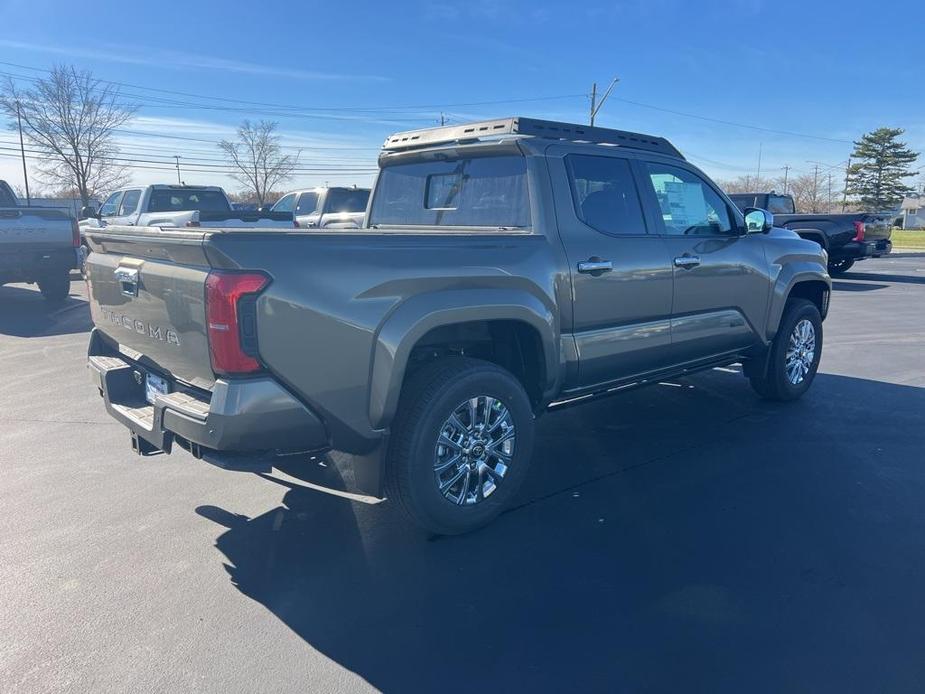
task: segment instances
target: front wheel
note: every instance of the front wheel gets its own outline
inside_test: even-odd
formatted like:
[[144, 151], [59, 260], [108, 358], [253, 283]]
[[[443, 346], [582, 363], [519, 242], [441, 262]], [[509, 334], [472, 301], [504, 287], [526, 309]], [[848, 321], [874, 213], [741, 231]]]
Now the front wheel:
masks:
[[830, 261], [828, 265], [828, 270], [830, 275], [835, 276], [845, 273], [852, 267], [855, 261], [849, 258], [844, 258], [842, 259]]
[[53, 305], [63, 303], [69, 294], [70, 288], [70, 277], [68, 268], [49, 273], [37, 281], [41, 293], [48, 303]]
[[808, 390], [816, 374], [821, 356], [823, 339], [822, 322], [818, 308], [812, 303], [804, 299], [791, 299], [787, 304], [778, 331], [770, 348], [766, 374], [750, 377], [751, 386], [766, 400], [787, 401], [798, 399]]
[[412, 522], [431, 532], [448, 535], [465, 533], [487, 524], [505, 509], [523, 483], [531, 459], [534, 434], [534, 418], [529, 399], [520, 382], [509, 372], [491, 363], [473, 359], [452, 357], [429, 364], [412, 376], [404, 388], [393, 434], [388, 462], [390, 491]]

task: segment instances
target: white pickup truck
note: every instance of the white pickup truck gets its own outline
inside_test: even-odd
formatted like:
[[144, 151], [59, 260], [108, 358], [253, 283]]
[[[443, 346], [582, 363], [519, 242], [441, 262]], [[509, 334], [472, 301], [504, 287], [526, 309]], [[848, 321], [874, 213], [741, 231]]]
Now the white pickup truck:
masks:
[[83, 208], [81, 227], [97, 228], [108, 225], [172, 227], [217, 227], [226, 228], [238, 226], [257, 227], [294, 228], [293, 214], [234, 210], [223, 189], [216, 186], [196, 186], [156, 184], [143, 187], [134, 187], [116, 191], [109, 196], [98, 211], [92, 208]]
[[318, 187], [311, 189], [295, 191], [286, 194], [275, 203], [271, 209], [271, 213], [294, 214], [295, 227], [307, 229], [335, 228], [359, 228], [363, 226], [370, 190], [365, 188], [347, 187]]
[[79, 238], [77, 221], [62, 209], [25, 206], [19, 205], [13, 192], [5, 181], [0, 180], [0, 285], [17, 282], [37, 283], [42, 294], [50, 303], [60, 303], [67, 298], [70, 286], [69, 271], [77, 266]]

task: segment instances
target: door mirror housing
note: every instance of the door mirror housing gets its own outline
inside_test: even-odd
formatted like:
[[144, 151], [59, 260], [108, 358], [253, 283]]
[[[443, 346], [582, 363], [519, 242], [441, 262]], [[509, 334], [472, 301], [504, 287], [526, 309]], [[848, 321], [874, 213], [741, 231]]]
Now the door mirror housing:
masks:
[[746, 233], [768, 233], [773, 227], [773, 214], [762, 208], [745, 208], [745, 219]]
[[98, 209], [93, 205], [88, 205], [81, 208], [79, 215], [80, 219], [96, 218], [98, 219], [100, 215]]

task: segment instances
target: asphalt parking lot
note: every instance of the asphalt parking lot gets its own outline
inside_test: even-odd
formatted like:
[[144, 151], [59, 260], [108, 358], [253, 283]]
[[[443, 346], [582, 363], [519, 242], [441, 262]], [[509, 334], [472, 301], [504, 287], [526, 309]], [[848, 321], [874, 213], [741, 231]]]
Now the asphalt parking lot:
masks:
[[219, 470], [183, 453], [142, 459], [130, 453], [128, 432], [107, 417], [84, 367], [89, 317], [81, 283], [65, 307], [49, 313], [34, 287], [0, 287], [0, 691], [385, 691], [925, 692], [925, 256], [867, 261], [836, 282], [820, 373], [805, 399], [783, 407], [758, 401], [737, 369], [717, 370], [548, 415], [541, 423], [532, 473], [519, 505], [482, 532], [459, 538], [429, 538], [406, 526], [389, 503], [371, 507], [318, 493], [298, 481], [337, 473], [334, 463], [298, 462], [269, 477]]

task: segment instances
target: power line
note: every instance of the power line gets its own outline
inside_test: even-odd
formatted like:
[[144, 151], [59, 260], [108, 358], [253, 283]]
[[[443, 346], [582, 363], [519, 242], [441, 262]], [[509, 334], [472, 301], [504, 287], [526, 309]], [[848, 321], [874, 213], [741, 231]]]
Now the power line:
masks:
[[[583, 98], [584, 94], [570, 94], [534, 97], [524, 97], [507, 99], [463, 102], [444, 104], [430, 104], [399, 106], [345, 106], [319, 107], [244, 100], [227, 97], [220, 97], [151, 87], [99, 78], [95, 78], [101, 83], [115, 86], [187, 97], [196, 99], [241, 104], [247, 106], [259, 106], [307, 113], [314, 112], [352, 112], [363, 113], [370, 112], [399, 113], [407, 111], [508, 104]], [[49, 74], [51, 70], [4, 61], [0, 61], [0, 65], [4, 65]], [[10, 73], [2, 73], [25, 80], [34, 81], [38, 78]], [[184, 105], [189, 103], [158, 99], [163, 102]], [[155, 97], [146, 96], [141, 98], [153, 99]], [[199, 104], [204, 108], [210, 108], [205, 104]]]
[[617, 101], [671, 114], [730, 126], [750, 129], [760, 131], [785, 135], [840, 143], [845, 144], [853, 144], [853, 141], [790, 131], [774, 129], [750, 124], [746, 124], [674, 110], [623, 98], [612, 97]]

